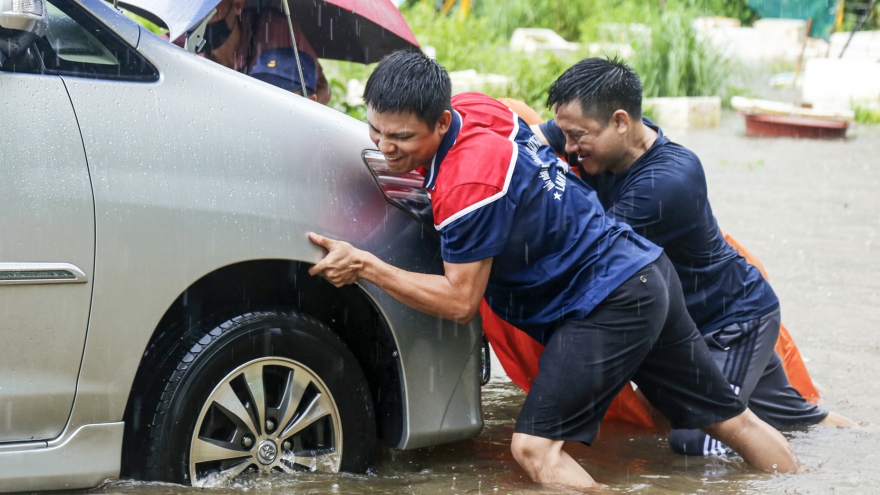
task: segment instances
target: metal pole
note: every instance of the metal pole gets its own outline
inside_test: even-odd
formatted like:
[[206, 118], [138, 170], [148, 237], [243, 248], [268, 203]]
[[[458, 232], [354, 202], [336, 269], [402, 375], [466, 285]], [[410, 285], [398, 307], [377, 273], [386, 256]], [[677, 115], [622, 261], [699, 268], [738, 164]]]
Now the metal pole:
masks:
[[855, 35], [861, 28], [867, 20], [871, 15], [878, 0], [873, 0], [865, 14], [864, 14], [855, 27], [852, 32], [841, 52], [838, 58], [840, 59], [843, 57], [844, 53]]
[[291, 39], [301, 85], [302, 92], [304, 97], [308, 97], [307, 89], [305, 83], [300, 60], [299, 53], [296, 42], [295, 37], [288, 0], [282, 0], [283, 8], [284, 13], [287, 19]]

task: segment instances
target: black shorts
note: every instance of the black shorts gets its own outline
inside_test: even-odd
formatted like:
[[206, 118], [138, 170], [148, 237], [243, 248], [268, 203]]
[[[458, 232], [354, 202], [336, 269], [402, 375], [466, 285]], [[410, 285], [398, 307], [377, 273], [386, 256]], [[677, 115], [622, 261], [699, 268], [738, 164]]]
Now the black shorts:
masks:
[[601, 421], [614, 398], [632, 380], [638, 385], [648, 400], [669, 419], [674, 428], [698, 428], [734, 417], [746, 409], [714, 363], [705, 342], [687, 312], [678, 278], [665, 253], [618, 287], [584, 319], [565, 322], [554, 331], [539, 361], [539, 372], [526, 399], [514, 431], [555, 440], [571, 440], [591, 444]]
[[733, 324], [704, 336], [715, 362], [730, 382], [734, 390], [757, 416], [775, 428], [779, 429], [820, 423], [829, 412], [810, 403], [793, 388], [789, 381], [780, 358], [775, 351], [781, 319], [779, 309], [766, 315], [743, 323]]

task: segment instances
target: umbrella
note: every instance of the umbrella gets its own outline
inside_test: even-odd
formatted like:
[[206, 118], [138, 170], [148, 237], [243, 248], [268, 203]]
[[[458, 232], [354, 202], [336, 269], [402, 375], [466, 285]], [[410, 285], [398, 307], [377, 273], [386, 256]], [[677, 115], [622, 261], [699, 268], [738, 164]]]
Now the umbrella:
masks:
[[[400, 12], [390, 0], [289, 0], [292, 15], [306, 36], [319, 58], [342, 60], [363, 63], [372, 63], [397, 50], [418, 48], [419, 44]], [[135, 13], [169, 28], [170, 39], [174, 40], [197, 25], [219, 4], [221, 0], [120, 0], [119, 4]], [[281, 0], [249, 0], [246, 7], [281, 8]]]

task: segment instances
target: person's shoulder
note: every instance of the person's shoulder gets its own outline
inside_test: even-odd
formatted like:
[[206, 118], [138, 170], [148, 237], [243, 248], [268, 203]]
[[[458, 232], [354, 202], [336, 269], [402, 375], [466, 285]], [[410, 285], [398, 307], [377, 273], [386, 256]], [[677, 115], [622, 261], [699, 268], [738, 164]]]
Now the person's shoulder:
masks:
[[643, 187], [651, 190], [650, 197], [672, 199], [686, 197], [705, 189], [705, 176], [700, 163], [696, 155], [686, 148], [671, 142], [666, 142], [657, 148], [650, 151], [648, 155], [630, 171], [620, 184], [625, 189], [630, 189]]
[[460, 107], [473, 108], [485, 107], [499, 109], [504, 109], [512, 114], [512, 111], [505, 105], [496, 99], [482, 93], [476, 92], [463, 92], [452, 96], [451, 101], [453, 107], [456, 108]]
[[506, 129], [511, 129], [518, 124], [519, 117], [509, 108], [497, 100], [481, 93], [473, 92], [465, 92], [453, 96], [451, 100], [452, 108], [460, 114], [466, 127], [479, 127], [496, 130], [502, 133]]
[[652, 173], [661, 173], [663, 177], [685, 179], [704, 176], [702, 164], [698, 156], [692, 151], [684, 146], [664, 138], [660, 145], [649, 151], [641, 168]]
[[458, 155], [465, 154], [465, 159], [470, 161], [478, 157], [482, 160], [500, 159], [509, 161], [513, 150], [512, 145], [520, 127], [519, 119], [513, 111], [495, 99], [481, 93], [469, 92], [456, 95], [452, 98], [452, 109], [458, 113], [462, 121], [462, 125], [451, 152]]
[[458, 112], [462, 123], [454, 143], [439, 166], [437, 188], [443, 194], [452, 194], [455, 189], [476, 190], [493, 194], [504, 189], [510, 170], [515, 164], [513, 158], [517, 148], [514, 139], [518, 126], [517, 119], [510, 109], [493, 99], [478, 93], [463, 93], [453, 98], [453, 109]]

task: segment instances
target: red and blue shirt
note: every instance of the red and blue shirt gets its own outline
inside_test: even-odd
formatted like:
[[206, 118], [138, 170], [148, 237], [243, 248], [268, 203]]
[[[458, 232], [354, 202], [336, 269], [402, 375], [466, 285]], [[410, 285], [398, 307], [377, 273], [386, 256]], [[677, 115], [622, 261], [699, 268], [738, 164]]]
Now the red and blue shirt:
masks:
[[430, 167], [425, 172], [425, 186], [431, 197], [435, 226], [441, 233], [441, 254], [445, 262], [462, 263], [494, 258], [485, 298], [495, 313], [545, 345], [556, 327], [567, 320], [584, 318], [616, 288], [639, 270], [659, 257], [661, 249], [633, 232], [630, 227], [607, 216], [594, 191], [568, 170], [567, 164], [558, 158], [549, 147], [542, 144], [525, 123], [500, 102], [479, 93], [463, 93], [452, 98], [453, 120]]

